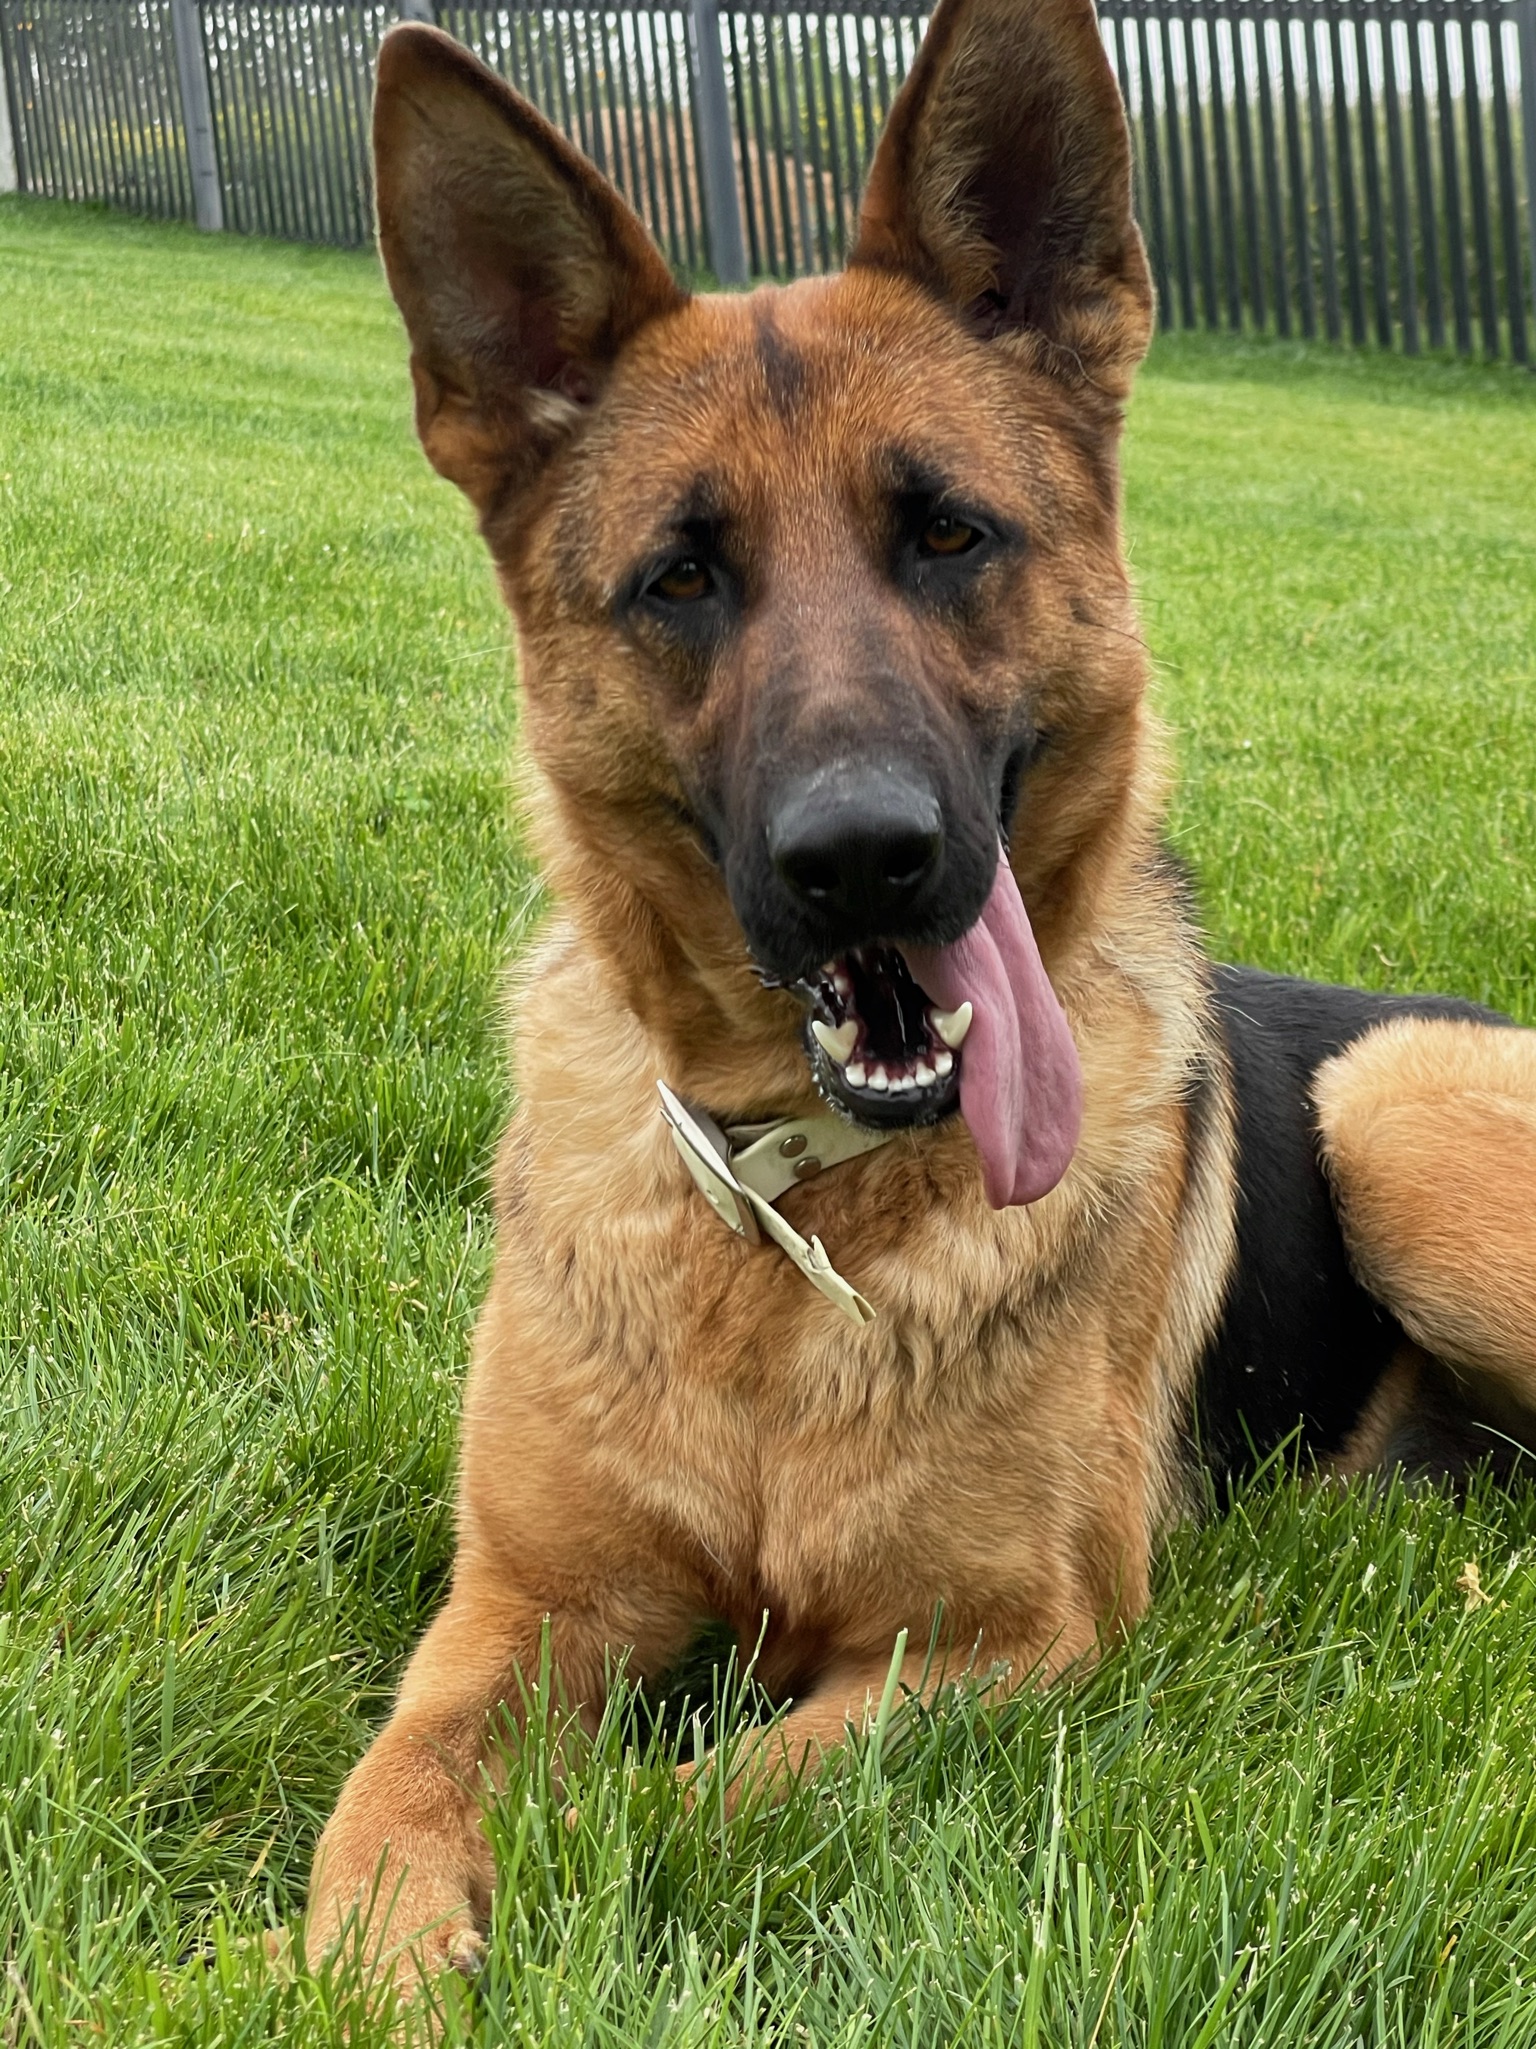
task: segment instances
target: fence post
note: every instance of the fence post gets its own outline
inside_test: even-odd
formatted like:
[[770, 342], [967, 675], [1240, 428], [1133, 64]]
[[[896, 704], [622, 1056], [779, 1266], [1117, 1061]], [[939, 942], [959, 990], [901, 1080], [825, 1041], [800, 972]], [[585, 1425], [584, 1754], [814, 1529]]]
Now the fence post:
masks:
[[712, 268], [721, 285], [741, 285], [748, 279], [732, 137], [732, 127], [719, 22], [719, 0], [692, 0], [695, 71], [694, 84], [701, 158], [700, 171]]
[[18, 162], [11, 117], [11, 82], [4, 44], [6, 39], [0, 36], [0, 194], [19, 190]]
[[[1536, 315], [1536, 0], [1518, 0], [1517, 25], [1520, 66], [1520, 98], [1523, 134], [1527, 219], [1531, 275], [1530, 285], [1532, 312]], [[1531, 367], [1536, 372], [1536, 356]]]
[[[16, 137], [10, 133], [10, 84], [0, 77], [0, 193], [14, 193], [20, 181], [16, 173]], [[0, 52], [0, 67], [4, 62], [4, 53]]]
[[192, 181], [196, 226], [205, 233], [223, 230], [222, 190], [216, 154], [210, 90], [197, 0], [169, 0], [187, 151]]
[[436, 26], [436, 9], [433, 0], [399, 0], [398, 16], [401, 21], [418, 22]]

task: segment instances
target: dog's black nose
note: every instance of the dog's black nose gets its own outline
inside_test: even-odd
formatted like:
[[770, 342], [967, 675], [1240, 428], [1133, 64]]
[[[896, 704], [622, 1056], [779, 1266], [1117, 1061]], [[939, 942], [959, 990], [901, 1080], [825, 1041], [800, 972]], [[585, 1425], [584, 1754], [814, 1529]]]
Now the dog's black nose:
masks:
[[934, 792], [902, 771], [845, 763], [831, 764], [797, 780], [785, 791], [770, 819], [767, 832], [768, 853], [775, 870], [797, 898], [814, 913], [873, 937], [887, 932], [937, 870], [945, 841], [940, 808]]

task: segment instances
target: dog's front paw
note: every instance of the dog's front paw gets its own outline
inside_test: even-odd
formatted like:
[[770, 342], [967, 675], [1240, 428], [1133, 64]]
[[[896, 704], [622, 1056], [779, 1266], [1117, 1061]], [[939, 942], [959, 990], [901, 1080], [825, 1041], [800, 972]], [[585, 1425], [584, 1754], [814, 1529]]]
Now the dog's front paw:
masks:
[[410, 2004], [425, 1983], [450, 1970], [472, 1980], [484, 1964], [484, 1943], [457, 1860], [442, 1854], [443, 1845], [382, 1845], [375, 1857], [339, 1857], [322, 1841], [305, 1929], [305, 1952], [312, 1971], [328, 1961], [358, 1969], [374, 1984], [392, 1983], [402, 2002]]
[[740, 1739], [728, 1755], [715, 1749], [700, 1762], [686, 1762], [674, 1770], [688, 1813], [701, 1804], [732, 1820], [744, 1804], [772, 1806], [788, 1798], [798, 1781], [808, 1755], [804, 1743], [793, 1753], [780, 1725], [774, 1725]]

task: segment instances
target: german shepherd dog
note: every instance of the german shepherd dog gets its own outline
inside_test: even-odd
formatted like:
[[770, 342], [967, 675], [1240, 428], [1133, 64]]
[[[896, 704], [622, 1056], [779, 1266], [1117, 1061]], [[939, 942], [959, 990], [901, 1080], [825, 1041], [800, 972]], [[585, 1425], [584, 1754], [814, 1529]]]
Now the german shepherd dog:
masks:
[[513, 1043], [520, 1100], [494, 1171], [499, 1247], [465, 1398], [456, 1570], [382, 1732], [349, 1778], [318, 1848], [307, 1943], [318, 1959], [360, 1923], [374, 1968], [401, 1978], [473, 1958], [493, 1879], [479, 1808], [500, 1724], [549, 1656], [569, 1706], [593, 1723], [614, 1670], [657, 1675], [709, 1617], [734, 1626], [785, 1712], [749, 1742], [736, 1784], [801, 1772], [863, 1725], [893, 1670], [916, 1693], [979, 1664], [1001, 1684], [1054, 1677], [1093, 1655], [1144, 1611], [1159, 1533], [1292, 1435], [1323, 1470], [1457, 1464], [1494, 1433], [1532, 1436], [1536, 1405], [1536, 1035], [1454, 999], [1394, 999], [1211, 965], [1161, 830], [1167, 778], [1120, 535], [1121, 414], [1153, 324], [1153, 291], [1131, 204], [1127, 126], [1090, 0], [942, 0], [875, 154], [853, 253], [842, 275], [737, 295], [689, 296], [617, 193], [535, 110], [445, 35], [416, 24], [393, 29], [380, 54], [375, 126], [381, 252], [409, 335], [418, 431], [430, 461], [471, 498], [517, 627], [533, 832], [558, 911], [522, 972]]

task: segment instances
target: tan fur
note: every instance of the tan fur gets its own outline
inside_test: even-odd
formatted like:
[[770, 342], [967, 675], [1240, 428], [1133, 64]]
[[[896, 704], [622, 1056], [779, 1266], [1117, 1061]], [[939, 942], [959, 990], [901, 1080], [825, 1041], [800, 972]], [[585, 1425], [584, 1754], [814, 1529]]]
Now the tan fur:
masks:
[[1366, 1286], [1391, 1307], [1411, 1336], [1438, 1358], [1501, 1385], [1523, 1403], [1536, 1409], [1536, 1086], [1536, 1035], [1459, 1022], [1401, 1020], [1379, 1028], [1320, 1072], [1315, 1096], [1327, 1157], [1352, 1257]]
[[1322, 1463], [1328, 1478], [1344, 1481], [1364, 1478], [1388, 1470], [1393, 1462], [1393, 1449], [1418, 1413], [1424, 1397], [1426, 1372], [1430, 1362], [1418, 1346], [1403, 1345], [1372, 1391], [1352, 1431], [1337, 1452]]
[[[518, 630], [530, 814], [557, 913], [518, 978], [512, 1046], [520, 1103], [496, 1164], [498, 1255], [466, 1389], [453, 1590], [408, 1668], [393, 1716], [346, 1786], [317, 1851], [308, 1945], [318, 1959], [376, 1892], [366, 1945], [402, 1976], [471, 1954], [494, 1874], [478, 1815], [498, 1729], [538, 1668], [544, 1631], [564, 1698], [591, 1724], [619, 1657], [639, 1677], [663, 1671], [707, 1616], [730, 1621], [790, 1708], [753, 1765], [770, 1776], [815, 1760], [868, 1717], [903, 1629], [914, 1688], [942, 1616], [935, 1680], [974, 1669], [1013, 1685], [1085, 1661], [1145, 1609], [1153, 1543], [1185, 1499], [1184, 1416], [1234, 1259], [1234, 1114], [1202, 957], [1158, 842], [1166, 781], [1119, 531], [1118, 408], [1151, 327], [1151, 289], [1130, 208], [1125, 128], [1089, 0], [944, 0], [876, 160], [855, 259], [845, 276], [724, 299], [685, 299], [619, 199], [534, 112], [433, 30], [398, 28], [384, 43], [377, 124], [382, 252], [410, 334], [423, 445], [474, 501]], [[865, 1329], [842, 1322], [776, 1250], [731, 1238], [694, 1190], [656, 1113], [655, 1080], [739, 1120], [816, 1109], [796, 998], [761, 983], [688, 795], [791, 733], [829, 750], [886, 720], [898, 685], [939, 731], [989, 728], [1025, 704], [1042, 734], [1013, 868], [1084, 1071], [1083, 1133], [1065, 1179], [1032, 1206], [990, 1210], [963, 1123], [918, 1129], [786, 1195], [782, 1209], [881, 1310]], [[899, 601], [881, 567], [885, 451], [898, 443], [971, 480], [1029, 542], [953, 616]], [[622, 613], [626, 577], [702, 485], [728, 508], [747, 603], [737, 632], [706, 664]], [[1330, 1078], [1324, 1115], [1363, 1263], [1390, 1261], [1372, 1221], [1392, 1203], [1364, 1061]], [[1423, 1104], [1429, 1117], [1476, 1118], [1512, 1166], [1536, 1132], [1480, 1098]], [[1391, 1267], [1397, 1293], [1471, 1342], [1465, 1310]], [[1501, 1357], [1528, 1344], [1516, 1299], [1489, 1287]]]

